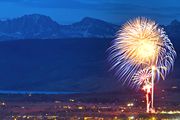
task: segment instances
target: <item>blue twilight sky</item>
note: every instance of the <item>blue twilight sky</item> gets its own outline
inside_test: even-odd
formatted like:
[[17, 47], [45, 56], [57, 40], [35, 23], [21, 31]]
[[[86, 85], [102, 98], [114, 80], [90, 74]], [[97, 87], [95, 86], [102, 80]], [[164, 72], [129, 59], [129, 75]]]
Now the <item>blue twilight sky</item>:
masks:
[[131, 18], [133, 18], [137, 16], [144, 16], [149, 18], [154, 19], [161, 24], [169, 24], [173, 19], [177, 19], [180, 20], [180, 0], [0, 0], [0, 18], [3, 19], [12, 18], [24, 15], [25, 14], [30, 14], [37, 13], [47, 15], [49, 16], [56, 21], [61, 24], [70, 24], [78, 21], [84, 17], [89, 16], [87, 17], [92, 17], [100, 19], [117, 24], [119, 24]]

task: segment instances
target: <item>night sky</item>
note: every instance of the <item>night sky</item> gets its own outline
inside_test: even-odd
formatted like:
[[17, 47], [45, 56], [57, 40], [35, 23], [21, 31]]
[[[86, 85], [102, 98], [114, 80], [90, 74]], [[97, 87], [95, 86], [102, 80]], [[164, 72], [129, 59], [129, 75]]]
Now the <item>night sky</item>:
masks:
[[178, 0], [0, 0], [0, 18], [3, 19], [12, 18], [21, 16], [25, 14], [31, 14], [35, 13], [47, 15], [49, 16], [56, 21], [61, 24], [70, 24], [78, 21], [85, 17], [91, 17], [101, 19], [112, 23], [119, 24], [120, 24], [129, 19], [139, 16], [144, 16], [149, 18], [154, 19], [161, 24], [168, 24], [174, 19], [180, 19], [180, 1]]

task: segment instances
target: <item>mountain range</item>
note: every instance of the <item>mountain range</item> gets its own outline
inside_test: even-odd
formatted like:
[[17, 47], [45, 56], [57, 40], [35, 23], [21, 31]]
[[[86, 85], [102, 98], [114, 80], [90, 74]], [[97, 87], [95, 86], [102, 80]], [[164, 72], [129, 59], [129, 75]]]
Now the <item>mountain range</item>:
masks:
[[[70, 38], [110, 38], [114, 37], [114, 36], [116, 32], [120, 27], [120, 25], [116, 25], [111, 23], [106, 22], [102, 20], [97, 19], [88, 17], [83, 18], [81, 21], [74, 23], [70, 25], [62, 25], [53, 20], [48, 16], [37, 14], [32, 14], [30, 15], [25, 15], [17, 18], [4, 20], [0, 20], [0, 40], [13, 39], [49, 39]], [[168, 35], [172, 37], [179, 38], [180, 38], [179, 33], [180, 35], [180, 22], [176, 20], [173, 20], [169, 25], [165, 26], [163, 24], [163, 26], [166, 30]]]
[[74, 38], [95, 37], [102, 38], [113, 37], [118, 28], [118, 25], [116, 25], [100, 20], [88, 17], [86, 17], [79, 22], [74, 23], [70, 25], [61, 25], [47, 16], [38, 14], [32, 14], [30, 15], [25, 15], [21, 17], [15, 18], [14, 19], [0, 20], [0, 38], [1, 40], [8, 39], [48, 39], [67, 38]]

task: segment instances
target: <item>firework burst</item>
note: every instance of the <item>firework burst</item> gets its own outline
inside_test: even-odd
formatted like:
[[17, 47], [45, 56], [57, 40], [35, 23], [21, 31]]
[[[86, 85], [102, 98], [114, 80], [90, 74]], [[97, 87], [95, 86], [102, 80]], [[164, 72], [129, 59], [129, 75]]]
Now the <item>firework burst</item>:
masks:
[[132, 81], [133, 81], [135, 87], [138, 88], [138, 89], [147, 84], [150, 84], [150, 80], [152, 76], [152, 72], [151, 69], [147, 68], [143, 69], [139, 71], [132, 77]]
[[[138, 89], [141, 89], [144, 85], [151, 84], [152, 72], [152, 67], [147, 67], [149, 68], [145, 68], [141, 70], [140, 69], [137, 73], [136, 72], [132, 78], [132, 82], [134, 87]], [[157, 74], [156, 73], [156, 78], [158, 78], [157, 80], [160, 78], [164, 79], [163, 80], [165, 79], [163, 74], [161, 72], [162, 70], [165, 71], [167, 70], [166, 67], [162, 66], [158, 67], [154, 67], [154, 71], [155, 70]]]
[[158, 69], [159, 72], [156, 74], [156, 76], [160, 76], [160, 74], [157, 74], [160, 73], [164, 77], [169, 73], [173, 66], [176, 53], [172, 44], [169, 39], [164, 30], [157, 25], [154, 21], [149, 20], [145, 18], [137, 18], [128, 22], [124, 25], [123, 24], [122, 29], [117, 32], [117, 37], [114, 41], [113, 45], [109, 48], [110, 53], [110, 57], [109, 59], [112, 65], [111, 69], [115, 69], [116, 70], [115, 75], [117, 75], [120, 80], [124, 83], [126, 83], [131, 86], [137, 85], [135, 84], [138, 83], [134, 81], [132, 77], [139, 71], [148, 67], [155, 66], [162, 66], [166, 67], [166, 71], [165, 69]]
[[115, 69], [117, 73], [115, 73], [122, 82], [127, 84], [133, 87], [140, 88], [141, 88], [146, 92], [147, 112], [149, 113], [150, 112], [154, 113], [155, 112], [154, 105], [154, 87], [155, 77], [157, 81], [161, 78], [164, 79], [168, 73], [172, 70], [176, 54], [176, 53], [172, 44], [168, 37], [163, 29], [163, 28], [158, 27], [158, 25], [153, 21], [149, 20], [145, 18], [137, 18], [135, 19], [130, 21], [125, 24], [122, 28], [122, 29], [118, 31], [117, 36], [112, 46], [109, 48], [110, 52], [110, 57], [109, 59], [112, 65], [111, 69]]

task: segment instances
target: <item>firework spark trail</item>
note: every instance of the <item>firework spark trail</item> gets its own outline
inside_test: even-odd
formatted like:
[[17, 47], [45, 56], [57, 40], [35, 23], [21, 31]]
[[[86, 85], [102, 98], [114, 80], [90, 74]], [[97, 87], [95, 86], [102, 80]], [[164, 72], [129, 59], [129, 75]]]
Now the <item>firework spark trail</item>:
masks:
[[[146, 68], [139, 71], [134, 75], [132, 80], [134, 81], [136, 87], [137, 86], [138, 88], [142, 88], [142, 91], [143, 89], [146, 93], [146, 110], [148, 114], [150, 111], [153, 112], [156, 110], [154, 108], [153, 110], [154, 94], [154, 88], [153, 90], [154, 85], [154, 81], [151, 80], [154, 78], [154, 74], [155, 72], [160, 75], [160, 78], [161, 76], [163, 80], [164, 78], [164, 76], [160, 73], [159, 69], [162, 69], [167, 70], [166, 67], [157, 67], [153, 66], [153, 67]], [[151, 93], [151, 102], [149, 96]]]
[[115, 75], [119, 77], [117, 78], [122, 81], [123, 85], [125, 83], [132, 87], [136, 85], [138, 85], [132, 80], [133, 78], [132, 77], [141, 70], [145, 68], [153, 66], [162, 67], [162, 66], [166, 67], [166, 70], [164, 69], [159, 68], [157, 74], [154, 75], [158, 78], [156, 79], [159, 80], [159, 76], [163, 76], [164, 79], [169, 72], [170, 72], [173, 67], [174, 62], [176, 55], [176, 53], [172, 44], [165, 32], [163, 28], [158, 27], [158, 25], [153, 21], [149, 20], [145, 18], [137, 18], [135, 19], [130, 21], [123, 25], [122, 29], [117, 32], [117, 37], [114, 41], [112, 46], [109, 48], [110, 54], [109, 60], [112, 65], [111, 69], [112, 69], [116, 70]]

